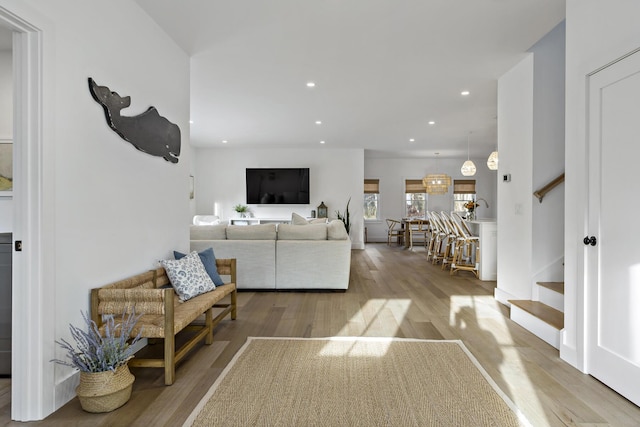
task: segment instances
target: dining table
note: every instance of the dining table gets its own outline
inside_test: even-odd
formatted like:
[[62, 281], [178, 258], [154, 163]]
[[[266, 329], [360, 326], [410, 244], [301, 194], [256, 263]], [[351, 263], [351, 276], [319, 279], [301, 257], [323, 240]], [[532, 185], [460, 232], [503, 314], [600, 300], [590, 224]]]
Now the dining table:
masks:
[[429, 220], [421, 217], [415, 217], [411, 218], [402, 218], [401, 223], [401, 228], [404, 233], [404, 248], [407, 249], [411, 246], [410, 235], [410, 229], [411, 225], [422, 223], [423, 224], [428, 224]]

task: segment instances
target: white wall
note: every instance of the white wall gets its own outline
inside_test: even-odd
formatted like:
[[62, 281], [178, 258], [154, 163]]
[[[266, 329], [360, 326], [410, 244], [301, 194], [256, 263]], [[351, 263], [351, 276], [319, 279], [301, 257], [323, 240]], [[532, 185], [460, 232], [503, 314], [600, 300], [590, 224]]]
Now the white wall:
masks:
[[[12, 52], [10, 51], [0, 51], [0, 140], [12, 139], [13, 131], [13, 90], [12, 67]], [[0, 197], [0, 232], [9, 232], [13, 231], [13, 201], [11, 197]]]
[[[564, 119], [565, 97], [565, 26], [564, 21], [551, 31], [530, 49], [533, 54], [534, 69], [533, 73], [534, 83], [533, 109], [532, 182], [534, 191], [541, 188], [564, 172], [564, 139], [565, 123]], [[546, 195], [541, 203], [534, 197], [532, 207], [532, 284], [538, 281], [562, 281], [564, 277], [563, 265], [564, 257], [564, 185], [561, 184]]]
[[[422, 179], [426, 174], [442, 172], [449, 175], [454, 179], [475, 179], [477, 197], [487, 199], [489, 209], [481, 201], [477, 213], [478, 218], [496, 218], [496, 171], [489, 170], [486, 165], [486, 158], [472, 158], [477, 168], [476, 176], [466, 177], [462, 176], [460, 169], [466, 158], [455, 159], [443, 158], [365, 158], [365, 179], [380, 179], [380, 221], [366, 221], [368, 238], [369, 242], [387, 242], [387, 227], [385, 222], [386, 218], [399, 219], [405, 215], [405, 179]], [[428, 196], [428, 210], [443, 211], [451, 211], [453, 207], [453, 190], [451, 186], [448, 194]]]
[[253, 217], [274, 218], [290, 218], [292, 211], [307, 217], [323, 201], [328, 207], [329, 216], [335, 218], [335, 210], [344, 211], [347, 201], [351, 198], [349, 208], [352, 222], [351, 233], [354, 248], [363, 248], [363, 215], [362, 196], [364, 189], [364, 151], [360, 149], [241, 149], [225, 148], [219, 149], [195, 148], [196, 214], [214, 214], [214, 203], [218, 214], [223, 220], [238, 216], [232, 209], [236, 204], [246, 204], [245, 183], [245, 168], [275, 168], [306, 167], [310, 168], [310, 205], [281, 205], [277, 206], [249, 205]]
[[[54, 339], [69, 338], [68, 323], [82, 324], [80, 312], [89, 310], [89, 289], [156, 267], [158, 259], [170, 256], [173, 249], [188, 250], [188, 229], [185, 224], [190, 216], [188, 199], [189, 151], [189, 59], [133, 1], [115, 0], [107, 2], [12, 0], [2, 3], [11, 12], [43, 30], [43, 153], [42, 166], [46, 192], [43, 196], [46, 218], [41, 233], [54, 243], [42, 273], [51, 296], [46, 307], [34, 307], [47, 313], [52, 332], [43, 334], [43, 354], [16, 355], [44, 368], [44, 414], [51, 412], [74, 395], [74, 377], [71, 369], [48, 362], [51, 358], [63, 356], [54, 344]], [[139, 151], [112, 131], [106, 123], [103, 110], [90, 96], [87, 81], [88, 76], [122, 95], [131, 95], [132, 106], [122, 114], [135, 115], [154, 105], [162, 115], [180, 126], [182, 133], [182, 154], [177, 165]]]
[[532, 192], [542, 187], [564, 172], [564, 86], [565, 24], [561, 23], [533, 46], [526, 58], [498, 80], [498, 118], [499, 175], [511, 174], [511, 182], [500, 182], [498, 188], [499, 203], [498, 218], [498, 281], [495, 293], [497, 299], [506, 304], [508, 299], [531, 299], [535, 281], [562, 281], [564, 277], [563, 267], [564, 253], [564, 186], [560, 185], [546, 195], [541, 204]]
[[11, 138], [13, 126], [13, 93], [12, 70], [12, 53], [10, 49], [5, 51], [0, 51], [0, 139]]
[[597, 0], [567, 0], [566, 91], [566, 171], [565, 225], [565, 327], [560, 350], [561, 357], [581, 369], [585, 369], [585, 305], [584, 290], [586, 278], [585, 273], [583, 236], [595, 233], [587, 229], [587, 191], [586, 180], [588, 172], [586, 165], [586, 90], [585, 79], [588, 74], [640, 47], [640, 27], [636, 21], [640, 13], [640, 2], [633, 0], [615, 0], [604, 2]]
[[[528, 54], [523, 60], [498, 80], [498, 143], [499, 159], [498, 206], [497, 217], [498, 234], [497, 243], [498, 247], [497, 284], [494, 296], [505, 305], [508, 299], [531, 299], [532, 256], [532, 204], [533, 108], [533, 63], [534, 59], [533, 54]], [[506, 174], [510, 174], [511, 182], [502, 182], [502, 176]]]

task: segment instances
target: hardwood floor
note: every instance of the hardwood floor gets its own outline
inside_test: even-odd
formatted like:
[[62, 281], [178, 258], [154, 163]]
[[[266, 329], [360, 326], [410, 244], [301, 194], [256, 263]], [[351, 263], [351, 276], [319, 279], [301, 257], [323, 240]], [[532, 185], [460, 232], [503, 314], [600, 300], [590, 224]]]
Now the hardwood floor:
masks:
[[[390, 336], [435, 339], [461, 339], [499, 386], [525, 414], [533, 426], [640, 426], [640, 409], [588, 375], [584, 375], [558, 358], [558, 351], [508, 319], [508, 309], [492, 298], [495, 282], [479, 282], [470, 272], [461, 272], [454, 276], [427, 262], [424, 250], [417, 247], [410, 251], [384, 244], [368, 244], [364, 251], [353, 251], [350, 289], [345, 292], [241, 292], [238, 297], [239, 307], [237, 321], [225, 320], [216, 328], [214, 345], [198, 347], [177, 369], [176, 382], [171, 386], [164, 386], [161, 369], [131, 369], [136, 378], [131, 400], [121, 408], [109, 414], [90, 414], [83, 412], [76, 398], [43, 421], [26, 424], [38, 426], [180, 426], [248, 336], [279, 336], [318, 337], [338, 335], [357, 336]], [[10, 404], [8, 380], [0, 380], [0, 427], [25, 425], [9, 421]]]

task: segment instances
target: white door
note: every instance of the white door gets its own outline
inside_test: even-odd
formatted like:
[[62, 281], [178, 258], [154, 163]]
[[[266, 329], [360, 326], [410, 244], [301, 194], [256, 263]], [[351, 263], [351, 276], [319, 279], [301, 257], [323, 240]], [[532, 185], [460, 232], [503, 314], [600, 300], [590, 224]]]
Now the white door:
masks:
[[589, 373], [636, 404], [640, 405], [640, 239], [640, 193], [638, 189], [640, 185], [640, 51], [616, 62], [589, 77], [588, 121], [589, 167], [588, 238], [595, 237], [595, 246], [586, 241], [587, 289], [587, 369]]

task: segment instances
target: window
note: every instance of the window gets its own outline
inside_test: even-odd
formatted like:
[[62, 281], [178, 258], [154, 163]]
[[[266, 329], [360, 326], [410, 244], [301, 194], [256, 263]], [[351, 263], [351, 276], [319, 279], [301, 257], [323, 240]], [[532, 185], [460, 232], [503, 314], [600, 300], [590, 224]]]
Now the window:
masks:
[[475, 180], [454, 180], [454, 203], [453, 210], [457, 212], [465, 212], [465, 214], [467, 210], [463, 205], [469, 201], [475, 201], [476, 194], [475, 185]]
[[424, 217], [427, 209], [427, 195], [421, 179], [415, 180], [407, 179], [405, 182], [405, 217]]
[[364, 179], [364, 207], [363, 211], [365, 220], [379, 220], [379, 179]]

